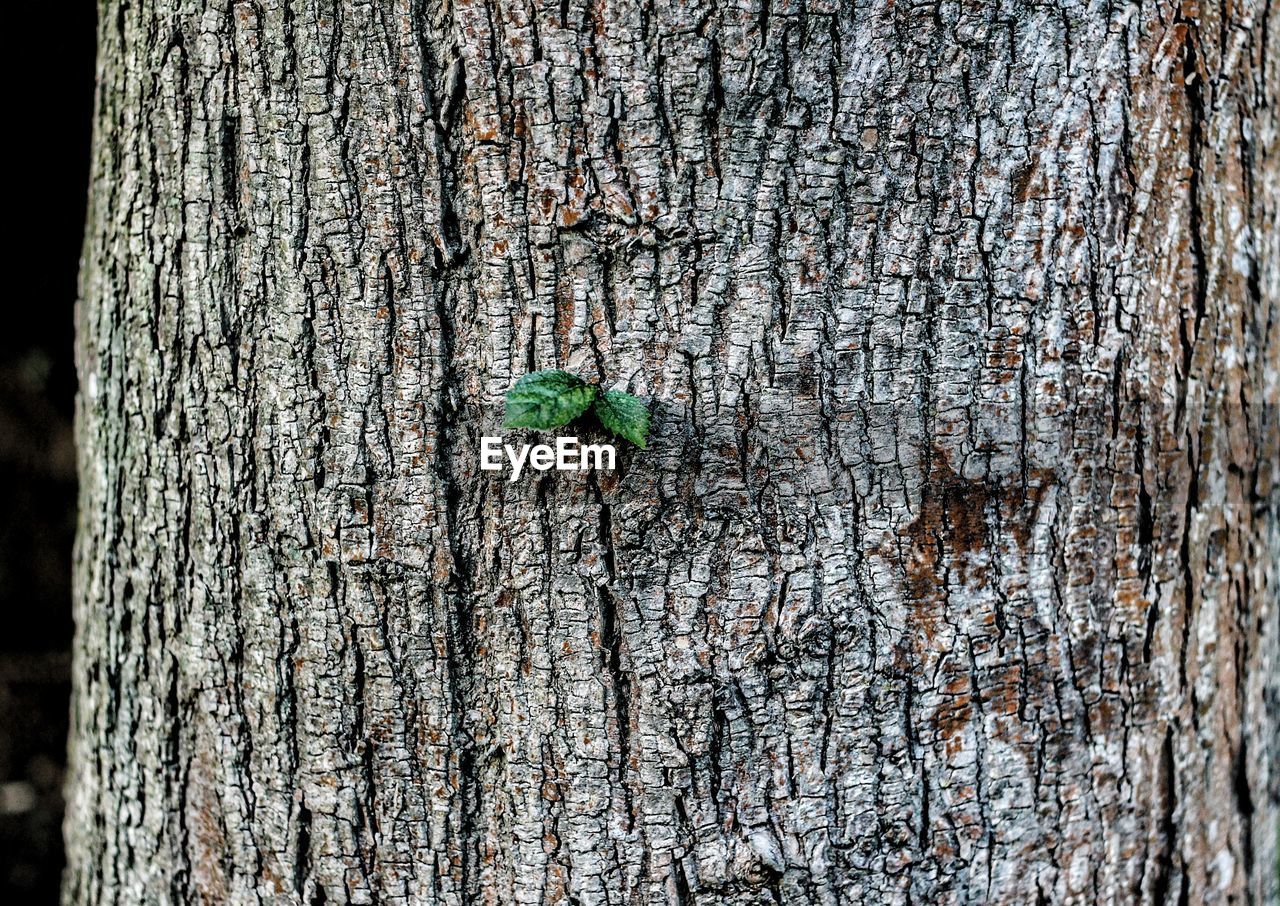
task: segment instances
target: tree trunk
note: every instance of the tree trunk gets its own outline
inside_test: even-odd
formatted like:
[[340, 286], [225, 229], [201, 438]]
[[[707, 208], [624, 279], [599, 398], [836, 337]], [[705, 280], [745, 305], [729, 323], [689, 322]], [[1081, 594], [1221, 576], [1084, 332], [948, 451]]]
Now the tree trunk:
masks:
[[[378, 3], [134, 2], [102, 5], [95, 158], [78, 327], [81, 496], [66, 903], [544, 904], [1276, 903], [1280, 816], [1280, 73], [1276, 5], [1258, 0], [1229, 4], [835, 3], [825, 0]], [[480, 436], [499, 432], [503, 394], [522, 373], [558, 366], [653, 402], [650, 447], [623, 451], [616, 472], [529, 473], [517, 481], [479, 470]]]

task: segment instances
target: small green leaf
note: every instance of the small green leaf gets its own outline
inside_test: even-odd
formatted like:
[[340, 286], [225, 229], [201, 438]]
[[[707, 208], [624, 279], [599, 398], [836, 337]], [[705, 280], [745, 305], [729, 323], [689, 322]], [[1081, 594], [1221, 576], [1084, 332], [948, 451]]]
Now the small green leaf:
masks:
[[614, 434], [621, 436], [641, 448], [645, 448], [650, 425], [650, 418], [647, 406], [642, 401], [628, 393], [620, 391], [610, 391], [597, 397], [595, 401], [595, 411], [604, 427]]
[[583, 413], [596, 397], [597, 389], [578, 377], [562, 370], [545, 370], [528, 374], [520, 378], [512, 389], [507, 392], [504, 427], [524, 427], [546, 430], [562, 426]]

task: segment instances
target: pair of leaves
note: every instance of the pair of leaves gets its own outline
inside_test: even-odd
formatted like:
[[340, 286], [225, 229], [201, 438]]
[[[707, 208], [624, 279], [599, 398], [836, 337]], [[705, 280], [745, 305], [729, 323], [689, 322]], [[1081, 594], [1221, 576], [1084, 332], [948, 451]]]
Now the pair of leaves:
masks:
[[604, 391], [563, 370], [544, 370], [522, 376], [506, 396], [505, 427], [524, 427], [547, 430], [563, 426], [592, 408], [602, 424], [607, 430], [632, 442], [641, 448], [645, 448], [650, 424], [648, 409], [643, 402], [630, 394], [620, 391]]

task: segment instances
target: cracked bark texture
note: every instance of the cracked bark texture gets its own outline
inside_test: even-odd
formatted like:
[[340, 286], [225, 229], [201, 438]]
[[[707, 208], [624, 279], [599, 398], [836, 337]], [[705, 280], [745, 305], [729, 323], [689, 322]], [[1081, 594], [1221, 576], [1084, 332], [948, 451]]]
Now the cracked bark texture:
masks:
[[[81, 505], [65, 903], [545, 904], [1276, 903], [1280, 789], [1280, 268], [1277, 9], [1272, 2], [832, 2], [828, 0], [453, 0], [334, 3], [135, 0], [101, 6], [95, 160], [78, 321]], [[516, 377], [559, 366], [653, 400], [654, 438], [610, 474], [544, 473], [513, 484], [478, 471], [478, 446]]]

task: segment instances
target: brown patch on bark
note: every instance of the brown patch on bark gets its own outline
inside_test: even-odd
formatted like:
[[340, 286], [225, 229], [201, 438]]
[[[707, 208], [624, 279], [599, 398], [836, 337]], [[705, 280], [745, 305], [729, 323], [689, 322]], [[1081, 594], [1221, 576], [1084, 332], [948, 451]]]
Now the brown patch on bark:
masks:
[[937, 455], [930, 479], [923, 487], [919, 514], [904, 530], [910, 543], [903, 563], [908, 601], [913, 608], [913, 620], [923, 632], [925, 645], [933, 644], [940, 615], [944, 608], [949, 569], [959, 570], [951, 581], [965, 582], [968, 578], [968, 556], [982, 548], [987, 541], [988, 531], [985, 512], [991, 495], [986, 484], [965, 479], [953, 471], [943, 455]]
[[[1035, 469], [1003, 483], [967, 479], [955, 472], [943, 454], [937, 453], [929, 479], [922, 490], [919, 514], [903, 531], [908, 542], [903, 562], [912, 624], [920, 630], [913, 640], [915, 648], [914, 669], [936, 660], [946, 643], [938, 637], [948, 610], [948, 585], [954, 593], [970, 583], [995, 581], [987, 575], [987, 553], [994, 557], [1028, 549], [1042, 499], [1056, 477], [1051, 469]], [[1001, 676], [989, 676], [982, 684], [975, 684], [966, 658], [947, 658], [939, 678], [944, 701], [929, 719], [946, 759], [956, 758], [966, 747], [966, 731], [981, 712], [1015, 719], [1019, 708], [1020, 667], [1014, 664]], [[979, 650], [1000, 632], [995, 611], [977, 617], [969, 631], [981, 633], [968, 642]], [[1017, 738], [1017, 721], [999, 722], [995, 732], [1001, 737]], [[975, 690], [980, 685], [991, 692], [975, 700]]]
[[226, 837], [217, 792], [219, 786], [212, 761], [215, 756], [209, 750], [200, 749], [192, 760], [186, 783], [188, 792], [188, 825], [191, 830], [191, 884], [204, 903], [222, 903], [228, 901], [229, 889], [223, 867], [224, 854], [228, 851], [229, 843]]
[[908, 561], [916, 566], [907, 570], [913, 598], [923, 582], [934, 586], [937, 582], [938, 551], [940, 546], [953, 557], [974, 552], [983, 547], [989, 537], [985, 512], [991, 496], [989, 486], [984, 482], [968, 480], [954, 472], [943, 456], [938, 456], [931, 474], [922, 491], [920, 514], [904, 529], [914, 549], [924, 555], [923, 564], [919, 558]]
[[1030, 195], [1030, 188], [1035, 170], [1034, 164], [1028, 161], [1016, 170], [1012, 176], [1012, 193], [1015, 200], [1020, 203], [1027, 201]]

